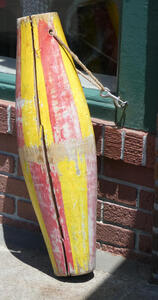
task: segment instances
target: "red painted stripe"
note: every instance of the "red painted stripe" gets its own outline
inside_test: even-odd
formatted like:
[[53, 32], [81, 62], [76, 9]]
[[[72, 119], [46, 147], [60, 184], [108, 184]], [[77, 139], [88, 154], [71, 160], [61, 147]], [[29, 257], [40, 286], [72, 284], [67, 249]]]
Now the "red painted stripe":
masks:
[[21, 31], [19, 27], [17, 30], [17, 46], [16, 63], [16, 99], [21, 97], [21, 71], [20, 73], [21, 67], [21, 58], [20, 60], [21, 56]]
[[49, 108], [50, 118], [54, 139], [55, 143], [59, 143], [63, 141], [81, 137], [81, 133], [80, 126], [76, 109], [70, 85], [65, 71], [59, 46], [58, 42], [51, 36], [49, 34], [49, 30], [52, 29], [53, 24], [49, 25], [42, 20], [40, 20], [38, 25], [39, 39], [40, 50], [46, 87], [47, 96]]
[[68, 274], [71, 274], [71, 270], [72, 272], [74, 270], [74, 266], [73, 261], [71, 248], [70, 241], [67, 228], [65, 216], [64, 209], [63, 201], [62, 196], [61, 186], [59, 180], [58, 175], [53, 165], [51, 165], [51, 175], [54, 188], [56, 199], [59, 215], [60, 216], [59, 219], [62, 229], [64, 238], [65, 251], [67, 259]]
[[[44, 21], [39, 21], [39, 41], [41, 57], [46, 87], [47, 96], [49, 108], [50, 118], [52, 129], [53, 134], [55, 143], [63, 142], [66, 140], [81, 138], [81, 131], [75, 104], [71, 90], [64, 67], [60, 51], [59, 46], [55, 39], [51, 37], [48, 33], [50, 28], [48, 26]], [[67, 259], [68, 269], [69, 274], [74, 268], [71, 247], [66, 221], [64, 210], [61, 187], [58, 175], [52, 165], [51, 168], [51, 175], [58, 208], [60, 217], [60, 223], [63, 230], [65, 249]]]
[[48, 179], [46, 167], [38, 164], [36, 163], [30, 163], [30, 167], [32, 178], [36, 192], [41, 211], [43, 217], [50, 241], [52, 246], [52, 250], [56, 263], [60, 275], [67, 275], [67, 273], [65, 263], [65, 259], [62, 242], [61, 240], [61, 236], [59, 228], [58, 221], [56, 216], [56, 212], [53, 201], [50, 188], [49, 179]]
[[22, 113], [20, 103], [21, 105], [21, 31], [19, 27], [17, 30], [17, 49], [16, 66], [16, 118], [17, 132], [17, 136], [18, 144], [20, 148], [24, 146], [23, 128], [22, 123]]
[[90, 254], [89, 268], [91, 269], [95, 267], [96, 247], [96, 212], [97, 192], [97, 172], [96, 157], [93, 153], [88, 155], [88, 157], [86, 157], [87, 173], [87, 187], [88, 207], [88, 221], [89, 241], [89, 256]]

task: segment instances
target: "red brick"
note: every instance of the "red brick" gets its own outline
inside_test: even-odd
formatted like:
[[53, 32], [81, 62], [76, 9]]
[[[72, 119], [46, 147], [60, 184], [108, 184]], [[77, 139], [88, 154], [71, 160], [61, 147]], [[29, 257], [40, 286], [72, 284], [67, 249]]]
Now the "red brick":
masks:
[[154, 168], [155, 160], [155, 145], [156, 137], [154, 135], [148, 134], [147, 137], [147, 143], [146, 158], [146, 166], [149, 168]]
[[134, 242], [135, 236], [134, 232], [131, 231], [126, 229], [120, 228], [117, 226], [113, 226], [113, 225], [97, 223], [97, 239], [98, 241], [102, 241], [113, 245], [114, 246], [118, 246], [132, 249], [133, 247], [134, 249]]
[[102, 245], [102, 249], [103, 251], [107, 251], [113, 254], [114, 255], [121, 255], [127, 257], [129, 257], [133, 251], [132, 249], [124, 248], [119, 247], [119, 248], [114, 246], [103, 244]]
[[8, 101], [4, 100], [0, 100], [0, 133], [8, 134], [8, 123], [7, 118], [8, 120], [8, 115], [7, 110], [8, 106], [10, 106], [11, 112], [10, 118], [11, 134], [14, 135], [16, 134], [16, 130], [15, 115], [15, 103]]
[[0, 195], [0, 212], [2, 212], [10, 214], [14, 214], [15, 210], [15, 200], [13, 198], [2, 195]]
[[141, 190], [140, 193], [140, 200], [139, 204], [140, 208], [151, 211], [153, 208], [155, 196], [155, 193]]
[[104, 139], [104, 146], [103, 155], [106, 157], [111, 158], [117, 160], [119, 160], [121, 155], [121, 130], [120, 130], [115, 127], [106, 126], [105, 128]]
[[29, 195], [24, 181], [9, 177], [8, 176], [0, 175], [0, 192], [14, 195], [22, 197], [28, 199], [29, 197]]
[[136, 190], [135, 188], [119, 184], [112, 182], [107, 181], [102, 179], [99, 179], [98, 190], [98, 196], [104, 198], [112, 200], [118, 202], [130, 205], [131, 206], [135, 206], [136, 204]]
[[128, 258], [132, 259], [136, 259], [140, 261], [140, 262], [147, 263], [151, 263], [151, 256], [148, 255], [150, 254], [138, 253], [133, 250], [125, 248], [115, 247], [110, 245], [102, 244], [102, 248], [100, 248], [104, 251], [107, 251], [112, 253], [114, 255], [121, 255]]
[[151, 232], [152, 230], [152, 215], [139, 211], [135, 209], [128, 208], [121, 206], [113, 204], [108, 203], [104, 203], [104, 214], [103, 212], [104, 220], [105, 222], [109, 222], [118, 225], [127, 226], [127, 227], [139, 229], [143, 230], [147, 232]]
[[101, 124], [98, 124], [93, 122], [93, 127], [95, 136], [96, 148], [97, 154], [98, 156], [101, 155], [101, 151], [102, 137], [102, 128]]
[[142, 132], [132, 131], [126, 131], [124, 149], [124, 159], [123, 157], [124, 162], [136, 165], [142, 165], [142, 161], [143, 145], [143, 136], [145, 135], [147, 135]]
[[12, 106], [11, 109], [11, 122], [10, 127], [11, 125], [11, 131], [12, 135], [14, 135], [15, 137], [16, 133], [16, 113], [15, 106]]
[[1, 151], [5, 151], [10, 153], [14, 153], [17, 154], [18, 152], [17, 141], [16, 137], [8, 134], [0, 134], [0, 149]]
[[18, 203], [18, 209], [17, 207], [18, 212], [18, 216], [26, 219], [32, 221], [38, 222], [33, 208], [31, 203], [26, 202], [21, 200], [19, 200]]
[[0, 133], [7, 133], [8, 128], [7, 117], [7, 105], [1, 103], [3, 101], [0, 101], [0, 129]]
[[91, 119], [93, 123], [97, 123], [99, 125], [100, 124], [102, 126], [109, 126], [114, 127], [115, 126], [116, 128], [115, 122], [111, 121], [109, 121], [101, 119], [95, 118], [91, 118]]
[[12, 156], [8, 156], [6, 155], [0, 154], [0, 172], [13, 173], [14, 173], [14, 168], [15, 164], [14, 159]]
[[144, 167], [137, 166], [120, 161], [115, 161], [111, 159], [104, 158], [103, 165], [103, 175], [114, 178], [137, 184], [137, 185], [141, 185], [154, 188], [154, 171], [151, 169]]
[[20, 159], [18, 159], [18, 176], [23, 176], [22, 167], [21, 169]]
[[147, 236], [142, 234], [140, 234], [139, 239], [139, 250], [147, 253], [151, 253], [152, 249], [152, 238], [151, 236]]
[[40, 232], [40, 228], [38, 224], [34, 224], [30, 223], [27, 221], [21, 221], [7, 217], [3, 216], [0, 216], [0, 224], [5, 224], [11, 226], [15, 226], [13, 227], [29, 230], [35, 232]]
[[101, 219], [101, 204], [102, 202], [98, 200], [97, 203], [97, 220], [100, 221]]

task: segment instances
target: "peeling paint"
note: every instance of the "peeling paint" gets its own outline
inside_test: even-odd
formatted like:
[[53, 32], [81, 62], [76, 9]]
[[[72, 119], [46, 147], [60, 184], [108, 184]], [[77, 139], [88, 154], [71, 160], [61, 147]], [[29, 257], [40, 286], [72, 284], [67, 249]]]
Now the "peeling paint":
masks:
[[26, 182], [34, 208], [42, 230], [54, 271], [57, 276], [63, 276], [85, 274], [92, 271], [95, 265], [96, 186], [97, 182], [96, 159], [96, 153], [93, 130], [86, 102], [74, 65], [55, 39], [49, 35], [49, 29], [53, 27], [64, 40], [64, 38], [60, 22], [57, 14], [50, 13], [44, 15], [21, 18], [18, 22], [19, 33], [18, 38], [18, 43], [17, 74], [17, 127], [20, 158]]

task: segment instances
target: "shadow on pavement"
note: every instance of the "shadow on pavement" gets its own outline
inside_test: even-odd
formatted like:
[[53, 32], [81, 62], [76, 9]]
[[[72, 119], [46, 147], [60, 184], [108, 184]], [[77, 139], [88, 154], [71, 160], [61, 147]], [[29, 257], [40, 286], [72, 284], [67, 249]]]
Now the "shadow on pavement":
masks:
[[[143, 264], [137, 261], [131, 260], [127, 260], [121, 257], [113, 256], [111, 254], [100, 251], [98, 259], [101, 261], [97, 265], [97, 270], [100, 272], [95, 272], [95, 278], [93, 273], [82, 276], [63, 278], [55, 277], [52, 268], [44, 242], [41, 233], [34, 233], [5, 225], [4, 224], [3, 229], [4, 240], [7, 247], [12, 254], [13, 255], [24, 263], [29, 265], [50, 276], [62, 282], [79, 284], [78, 289], [86, 288], [85, 283], [91, 286], [90, 291], [87, 296], [82, 299], [87, 300], [119, 300], [123, 299], [134, 300], [158, 300], [158, 286], [149, 284], [149, 280], [151, 275], [151, 266], [148, 264]], [[83, 283], [83, 286], [79, 285]]]
[[94, 276], [93, 272], [82, 276], [68, 277], [56, 277], [54, 273], [51, 265], [46, 247], [41, 233], [36, 233], [21, 229], [19, 229], [5, 225], [3, 225], [3, 233], [6, 246], [15, 257], [25, 263], [41, 271], [42, 272], [63, 282], [78, 283], [85, 282], [92, 279]]

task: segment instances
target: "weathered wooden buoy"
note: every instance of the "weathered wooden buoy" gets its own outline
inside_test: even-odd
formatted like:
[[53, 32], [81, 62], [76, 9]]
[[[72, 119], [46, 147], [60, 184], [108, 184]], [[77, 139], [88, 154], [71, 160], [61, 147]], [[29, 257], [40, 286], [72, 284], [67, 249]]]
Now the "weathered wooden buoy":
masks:
[[57, 12], [19, 18], [17, 24], [17, 64], [16, 87], [16, 113], [18, 142], [20, 159], [24, 176], [29, 193], [48, 251], [54, 272], [58, 276], [71, 276], [85, 274], [91, 272], [95, 266], [96, 197], [96, 157], [94, 135], [86, 100], [71, 57], [67, 50], [60, 46], [57, 40], [49, 33], [53, 30], [65, 44], [66, 42]]

